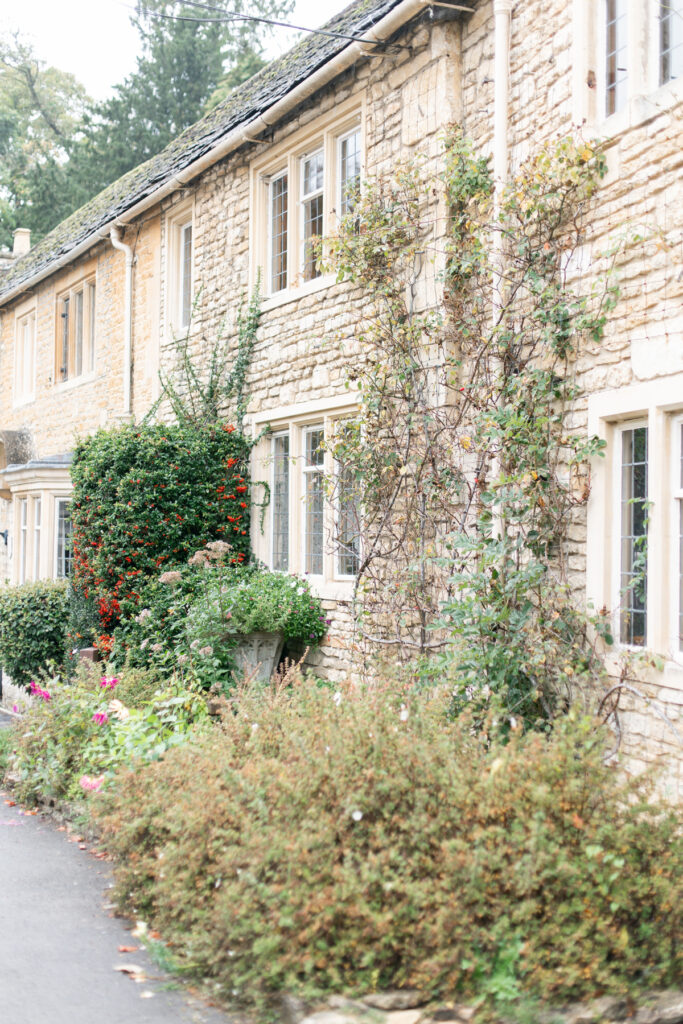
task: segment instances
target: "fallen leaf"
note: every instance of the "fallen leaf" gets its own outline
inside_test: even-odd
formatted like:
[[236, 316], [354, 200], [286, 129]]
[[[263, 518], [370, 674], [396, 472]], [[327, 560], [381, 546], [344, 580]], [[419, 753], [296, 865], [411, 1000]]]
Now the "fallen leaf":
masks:
[[119, 953], [130, 953], [138, 951], [139, 947], [135, 946], [119, 945], [118, 950]]
[[82, 850], [86, 850], [88, 849], [87, 844], [84, 843], [80, 843], [79, 845], [79, 849]]
[[123, 965], [116, 965], [114, 968], [115, 971], [121, 972], [132, 976], [137, 975], [143, 974], [143, 968], [138, 965], [132, 964], [125, 964]]
[[155, 994], [155, 993], [150, 990], [144, 990], [144, 991], [140, 993], [140, 998], [146, 999], [153, 998]]
[[16, 801], [12, 800], [5, 800], [4, 803], [8, 806], [16, 806]]
[[63, 832], [67, 831], [66, 826], [58, 826], [57, 831]]
[[36, 816], [38, 812], [34, 809], [35, 810], [25, 810], [23, 813], [28, 816]]
[[160, 940], [161, 936], [159, 932], [154, 930], [150, 930], [149, 935], [152, 939], [156, 940]]

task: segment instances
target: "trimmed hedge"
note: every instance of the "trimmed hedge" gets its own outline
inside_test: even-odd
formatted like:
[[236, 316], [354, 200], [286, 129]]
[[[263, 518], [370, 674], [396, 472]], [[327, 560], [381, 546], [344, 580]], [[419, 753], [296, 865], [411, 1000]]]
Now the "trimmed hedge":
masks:
[[67, 645], [68, 609], [67, 582], [45, 580], [0, 589], [0, 664], [17, 685], [27, 686], [33, 677], [42, 671], [53, 669], [59, 672], [64, 665]]

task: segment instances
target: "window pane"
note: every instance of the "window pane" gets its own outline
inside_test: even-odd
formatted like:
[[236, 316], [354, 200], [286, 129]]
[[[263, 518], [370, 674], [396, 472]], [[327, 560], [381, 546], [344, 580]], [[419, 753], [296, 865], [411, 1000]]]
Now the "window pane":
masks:
[[647, 501], [648, 487], [648, 431], [646, 427], [622, 431], [621, 525], [620, 618], [620, 638], [622, 643], [644, 647], [646, 640], [647, 547], [648, 507]]
[[95, 342], [95, 300], [95, 284], [87, 284], [88, 302], [88, 328], [86, 369], [90, 372], [94, 370]]
[[339, 170], [340, 184], [340, 217], [352, 211], [360, 185], [361, 163], [360, 140], [360, 129], [340, 141], [340, 166]]
[[627, 98], [627, 0], [604, 0], [606, 7], [606, 115], [611, 115], [622, 108]]
[[21, 322], [20, 331], [20, 344], [17, 356], [19, 363], [16, 376], [17, 398], [25, 398], [33, 394], [34, 361], [35, 315], [30, 314]]
[[181, 310], [180, 325], [185, 328], [190, 324], [192, 301], [192, 225], [185, 225], [181, 231], [181, 251], [180, 255], [181, 263], [180, 283], [181, 301]]
[[322, 468], [324, 461], [324, 453], [321, 447], [324, 437], [323, 427], [306, 430], [305, 437], [304, 496], [305, 501], [304, 522], [305, 546], [305, 571], [315, 575], [323, 575], [324, 509], [324, 488]]
[[273, 438], [273, 501], [272, 564], [274, 570], [286, 571], [289, 566], [289, 435], [280, 435]]
[[26, 575], [27, 542], [28, 520], [28, 499], [21, 499], [19, 503], [19, 521], [20, 522], [18, 580], [20, 584], [26, 581]]
[[288, 218], [288, 179], [286, 174], [271, 182], [270, 238], [271, 258], [270, 291], [275, 292], [285, 289], [287, 285]]
[[323, 477], [321, 472], [314, 472], [306, 474], [305, 497], [305, 572], [321, 576], [323, 572]]
[[323, 153], [321, 151], [307, 158], [303, 162], [303, 195], [307, 196], [323, 189], [324, 179], [324, 170]]
[[61, 355], [61, 361], [59, 371], [60, 379], [64, 380], [68, 379], [69, 367], [69, 331], [70, 299], [67, 297], [62, 300], [61, 316], [62, 320]]
[[40, 562], [41, 530], [42, 506], [40, 497], [34, 500], [34, 538], [33, 561], [33, 578], [36, 580], [40, 578]]
[[679, 77], [683, 74], [683, 0], [661, 0], [660, 5], [660, 80], [662, 84]]
[[338, 504], [337, 517], [338, 573], [342, 575], [354, 576], [358, 573], [360, 562], [360, 523], [359, 519], [360, 497], [356, 480], [348, 467], [340, 467], [338, 471], [337, 490], [337, 500]]
[[58, 500], [57, 505], [56, 542], [56, 576], [61, 578], [70, 576], [71, 572], [72, 553], [71, 546], [71, 519], [69, 502], [65, 500]]
[[84, 303], [84, 294], [82, 289], [75, 294], [75, 340], [74, 363], [74, 376], [79, 377], [83, 371], [83, 355]]
[[303, 246], [302, 263], [303, 279], [307, 281], [317, 278], [321, 272], [317, 265], [317, 257], [315, 240], [323, 235], [323, 202], [324, 168], [323, 153], [321, 151], [303, 159], [303, 167], [302, 184]]
[[304, 257], [303, 276], [305, 281], [312, 280], [320, 276], [321, 272], [318, 262], [318, 256], [316, 240], [323, 235], [323, 196], [320, 195], [304, 203]]
[[322, 444], [324, 439], [324, 432], [323, 428], [315, 428], [306, 432], [306, 447], [305, 452], [306, 466], [318, 466], [322, 467], [324, 462], [324, 452], [322, 448]]

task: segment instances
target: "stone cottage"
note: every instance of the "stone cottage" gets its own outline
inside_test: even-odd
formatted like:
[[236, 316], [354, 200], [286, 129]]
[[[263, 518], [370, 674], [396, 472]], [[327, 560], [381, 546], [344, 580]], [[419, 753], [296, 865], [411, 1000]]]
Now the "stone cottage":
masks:
[[[353, 341], [363, 304], [362, 290], [322, 273], [311, 255], [310, 240], [333, 231], [355, 182], [391, 171], [397, 160], [418, 152], [436, 167], [445, 126], [459, 122], [483, 153], [491, 154], [495, 180], [503, 182], [539, 142], [582, 125], [585, 136], [606, 139], [608, 165], [580, 272], [590, 278], [592, 254], [617, 232], [637, 225], [640, 239], [620, 268], [622, 300], [610, 319], [605, 339], [583, 353], [577, 369], [581, 395], [574, 410], [575, 426], [605, 438], [606, 457], [595, 462], [585, 520], [571, 533], [572, 574], [593, 607], [613, 609], [622, 647], [656, 652], [662, 664], [638, 669], [639, 681], [669, 722], [642, 701], [634, 703], [628, 732], [641, 756], [676, 748], [683, 696], [683, 294], [683, 129], [683, 0], [487, 0], [358, 0], [256, 76], [154, 158], [117, 181], [33, 247], [21, 231], [0, 265], [0, 538], [0, 573], [14, 581], [68, 573], [70, 567], [68, 462], [74, 438], [106, 424], [141, 419], [158, 395], [158, 371], [174, 358], [176, 336], [187, 331], [195, 351], [235, 318], [241, 297], [262, 281], [263, 314], [250, 376], [249, 430], [272, 429], [255, 453], [255, 477], [270, 480], [272, 496], [263, 530], [255, 528], [253, 543], [259, 557], [276, 569], [307, 572], [334, 622], [317, 669], [335, 679], [345, 672], [353, 640], [350, 608], [357, 554], [328, 543], [335, 512], [323, 495], [322, 474], [333, 467], [319, 440], [355, 408], [345, 383], [348, 361], [362, 356]], [[638, 607], [628, 608], [629, 635], [621, 632], [623, 585], [637, 539], [622, 513], [626, 503], [645, 496], [650, 503], [647, 592]], [[423, 287], [426, 303], [440, 301], [436, 271]], [[669, 778], [680, 785], [680, 759]]]

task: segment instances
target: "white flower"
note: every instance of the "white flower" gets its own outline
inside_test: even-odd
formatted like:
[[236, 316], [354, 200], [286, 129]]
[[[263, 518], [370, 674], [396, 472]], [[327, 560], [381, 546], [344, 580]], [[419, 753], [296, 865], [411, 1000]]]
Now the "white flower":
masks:
[[467, 700], [471, 700], [473, 698], [474, 694], [474, 688], [471, 684], [465, 688], [465, 692], [466, 698]]
[[355, 810], [357, 811], [352, 812], [352, 819], [357, 822], [363, 819], [363, 815], [362, 811], [358, 810]]
[[409, 711], [405, 705], [401, 705], [401, 708], [399, 713], [399, 717], [402, 722], [407, 721], [409, 716]]
[[259, 727], [258, 723], [253, 723], [251, 727], [251, 731], [254, 732], [256, 732], [257, 731]]
[[514, 730], [517, 726], [517, 720], [514, 716], [510, 716], [509, 720], [511, 728]]
[[108, 704], [108, 712], [122, 722], [130, 716], [130, 712], [120, 700], [114, 699]]
[[305, 588], [301, 586], [299, 586], [296, 591], [298, 595], [303, 595], [305, 592]]
[[487, 683], [482, 688], [482, 694], [486, 700], [491, 694], [491, 690]]
[[337, 691], [333, 696], [333, 700], [336, 706], [339, 706], [341, 702], [342, 698], [341, 692]]

